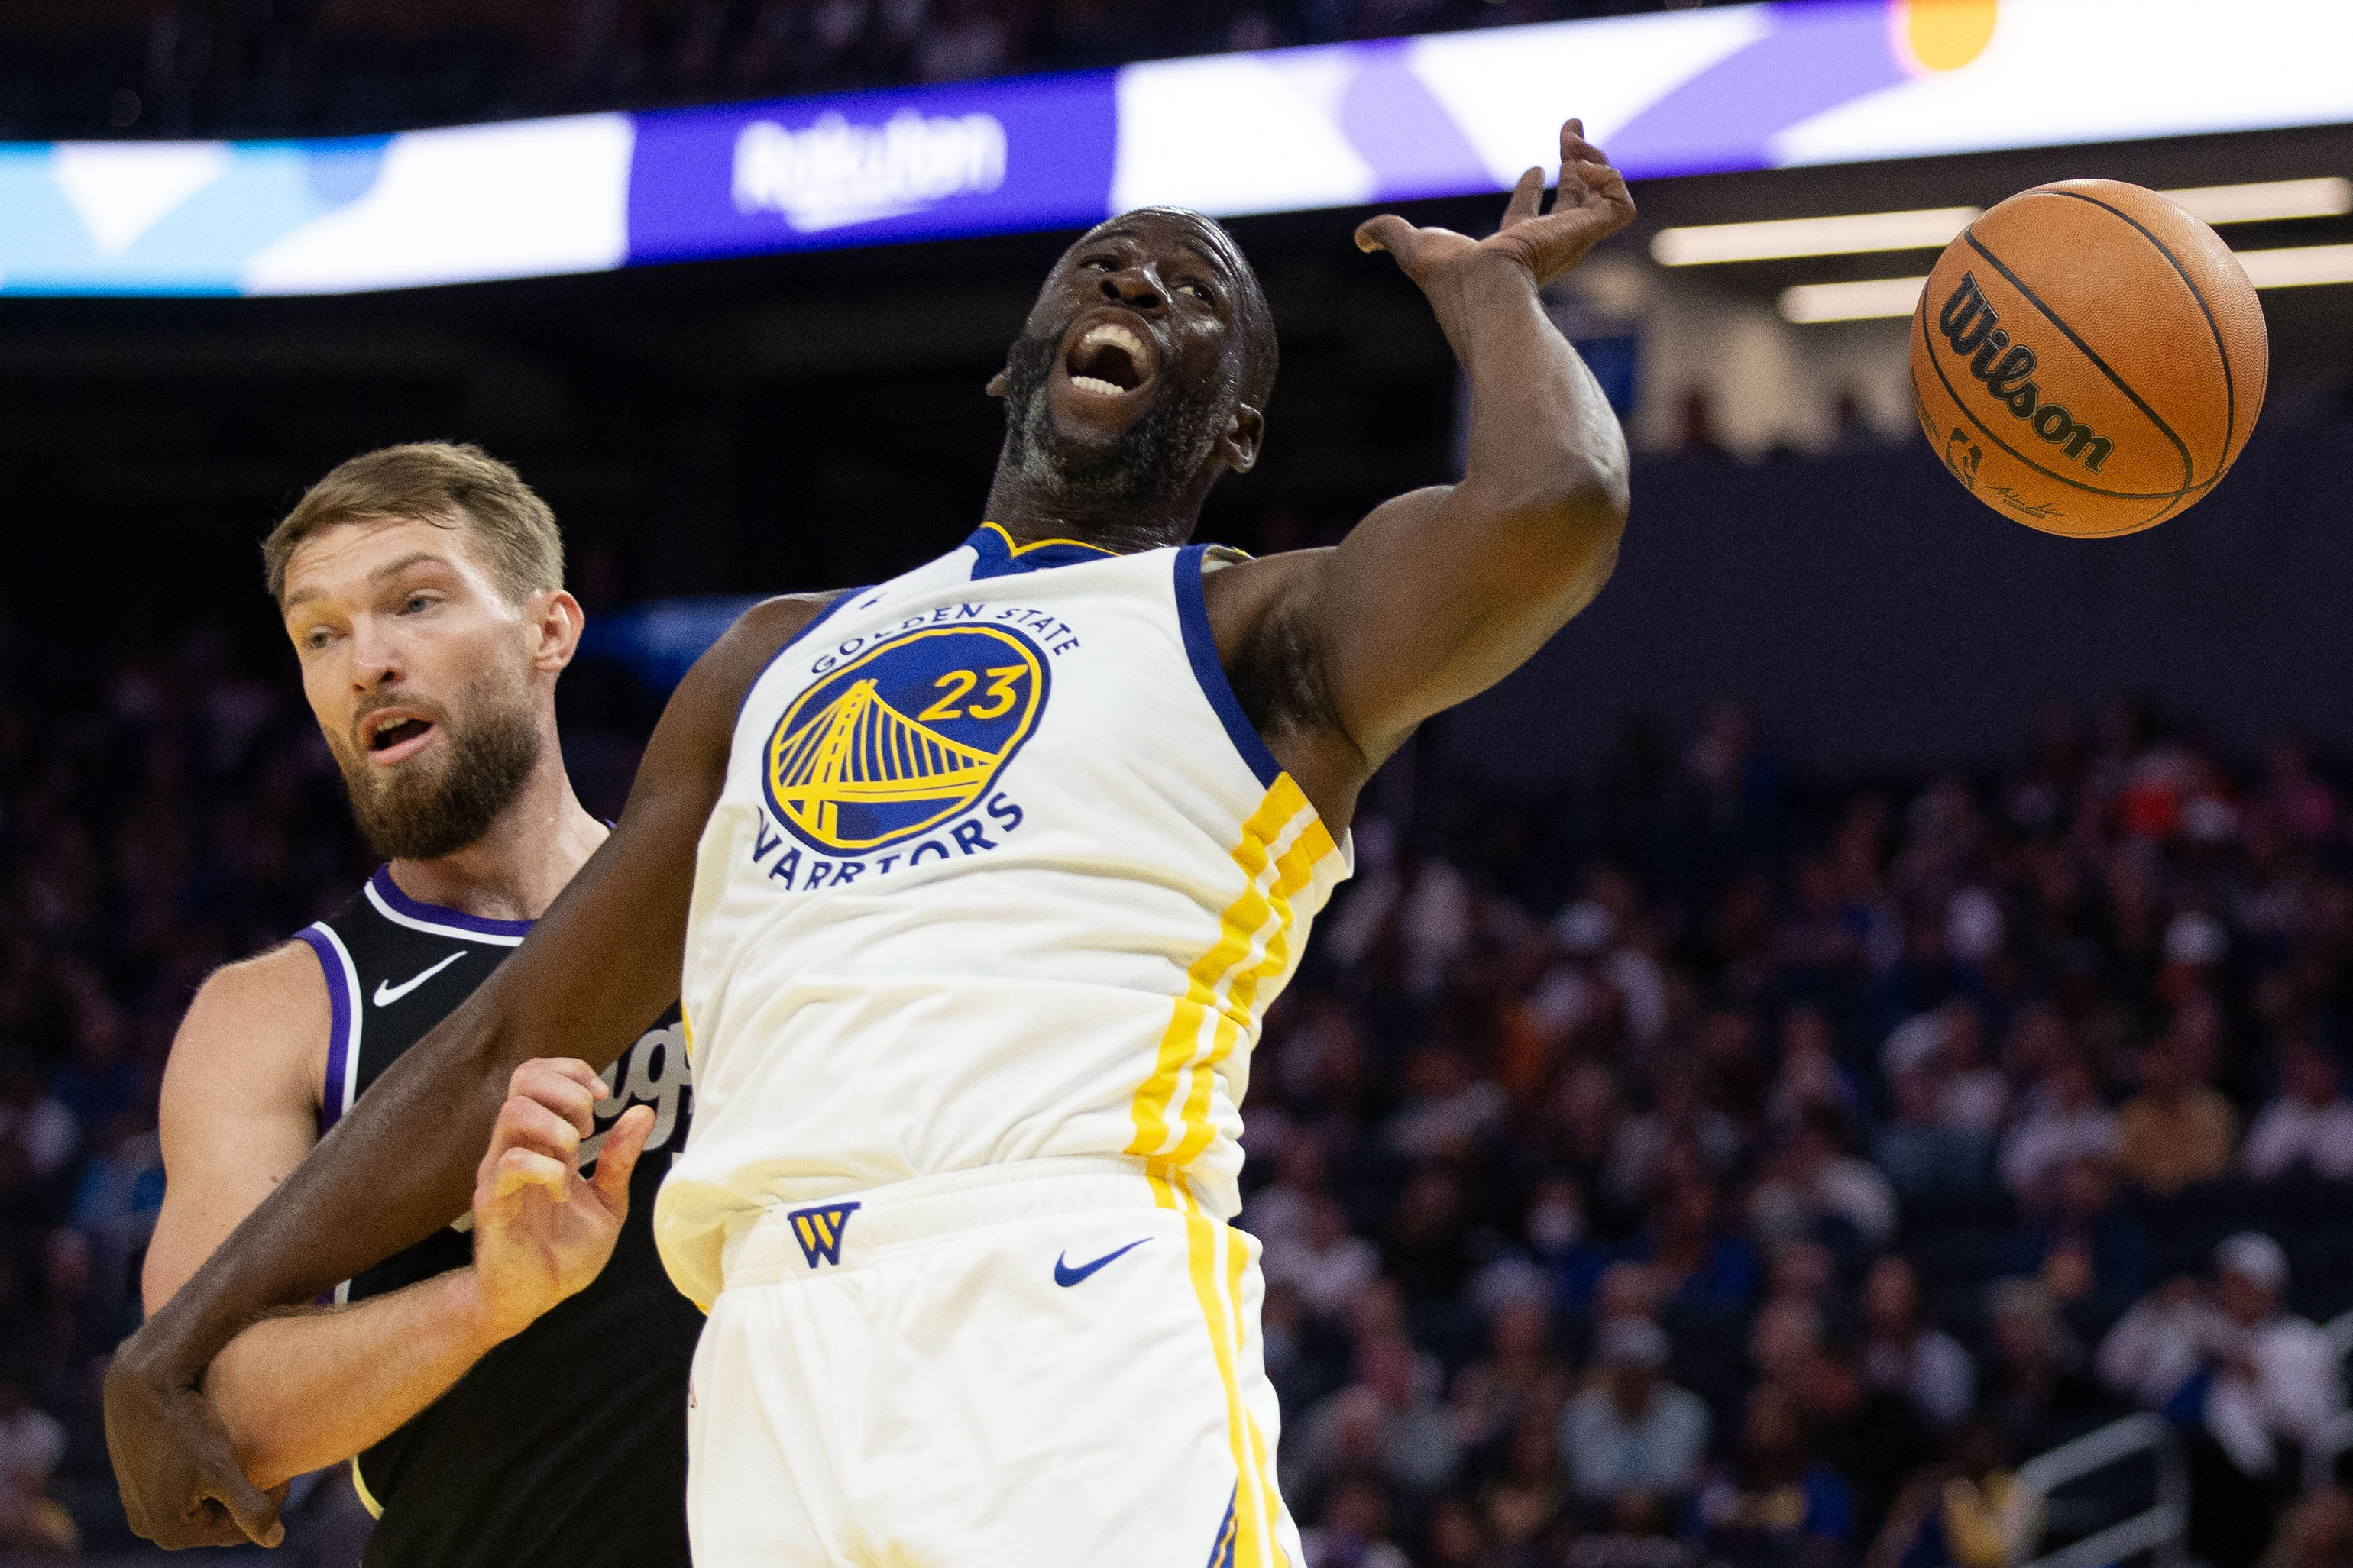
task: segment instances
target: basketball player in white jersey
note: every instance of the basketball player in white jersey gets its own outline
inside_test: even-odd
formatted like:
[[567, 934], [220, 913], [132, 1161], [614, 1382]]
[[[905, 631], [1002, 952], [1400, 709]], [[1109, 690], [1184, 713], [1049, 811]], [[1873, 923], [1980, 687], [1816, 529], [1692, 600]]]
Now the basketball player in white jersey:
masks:
[[[965, 544], [890, 584], [755, 607], [696, 665], [664, 712], [621, 825], [500, 972], [399, 1065], [120, 1355], [109, 1386], [109, 1426], [134, 1522], [165, 1540], [197, 1540], [222, 1504], [254, 1523], [198, 1382], [214, 1351], [256, 1310], [306, 1295], [448, 1221], [515, 1063], [547, 1053], [604, 1060], [680, 978], [697, 1076], [698, 1120], [655, 1220], [670, 1277], [709, 1311], [691, 1390], [689, 1523], [702, 1568], [832, 1564], [1296, 1564], [1299, 1540], [1273, 1483], [1277, 1408], [1259, 1359], [1255, 1245], [1231, 1227], [1249, 1049], [1346, 856], [1344, 833], [1360, 786], [1423, 719], [1500, 679], [1594, 596], [1612, 566], [1626, 512], [1626, 452], [1602, 393], [1545, 315], [1537, 294], [1632, 216], [1622, 179], [1569, 121], [1553, 211], [1531, 169], [1485, 241], [1380, 216], [1356, 231], [1421, 285], [1471, 381], [1472, 425], [1464, 479], [1386, 502], [1336, 548], [1252, 560], [1185, 544], [1212, 484], [1256, 461], [1276, 362], [1272, 323], [1254, 276], [1222, 229], [1192, 213], [1145, 208], [1092, 230], [1057, 263], [997, 382], [1009, 428], [987, 510]], [[453, 1114], [450, 1084], [473, 1085], [470, 1114]]]

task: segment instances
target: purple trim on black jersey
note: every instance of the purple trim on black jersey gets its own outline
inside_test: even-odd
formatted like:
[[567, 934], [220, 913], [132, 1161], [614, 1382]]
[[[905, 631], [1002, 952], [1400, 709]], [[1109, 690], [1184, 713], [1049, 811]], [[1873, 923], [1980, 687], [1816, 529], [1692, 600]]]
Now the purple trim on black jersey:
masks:
[[343, 1110], [346, 1090], [346, 1074], [351, 1063], [350, 1041], [355, 999], [349, 994], [349, 981], [342, 956], [330, 937], [317, 924], [299, 931], [296, 937], [309, 946], [322, 967], [331, 1001], [331, 1031], [327, 1052], [321, 1106], [321, 1130], [322, 1135], [335, 1124]]
[[474, 916], [414, 900], [400, 889], [385, 865], [379, 867], [371, 879], [371, 884], [390, 908], [407, 918], [485, 936], [519, 939], [528, 934], [533, 922], [527, 921], [503, 921]]

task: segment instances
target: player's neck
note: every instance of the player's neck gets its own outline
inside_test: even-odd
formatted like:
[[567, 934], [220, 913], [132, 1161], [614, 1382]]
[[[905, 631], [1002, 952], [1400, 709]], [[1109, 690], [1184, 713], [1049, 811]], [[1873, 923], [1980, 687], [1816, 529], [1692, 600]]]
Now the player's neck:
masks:
[[1195, 531], [1208, 485], [1205, 483], [1171, 498], [1139, 503], [1129, 498], [1098, 498], [1057, 486], [1050, 494], [1007, 464], [999, 464], [983, 516], [1004, 529], [1017, 546], [1056, 539], [1075, 541], [1123, 554], [1186, 543]]
[[563, 764], [560, 749], [551, 737], [529, 779], [483, 837], [459, 852], [430, 860], [396, 859], [390, 863], [391, 875], [403, 892], [422, 902], [484, 919], [515, 921], [538, 919], [609, 832], [579, 804]]

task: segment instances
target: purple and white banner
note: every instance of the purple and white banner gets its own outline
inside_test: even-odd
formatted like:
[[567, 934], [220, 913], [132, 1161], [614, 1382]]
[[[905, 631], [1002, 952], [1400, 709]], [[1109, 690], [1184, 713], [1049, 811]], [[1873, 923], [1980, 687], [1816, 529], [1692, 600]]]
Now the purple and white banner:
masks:
[[1526, 165], [1552, 163], [1559, 120], [1574, 113], [1632, 178], [2353, 122], [2353, 2], [2334, 0], [1784, 0], [1633, 16], [1138, 64], [1120, 70], [634, 115], [607, 114], [310, 142], [0, 143], [0, 293], [322, 293], [594, 270], [645, 263], [1080, 226], [1134, 205], [1175, 202], [1223, 216], [1504, 190]]
[[1089, 225], [1105, 215], [1118, 132], [1113, 73], [1092, 74], [639, 115], [628, 181], [628, 260], [642, 263]]

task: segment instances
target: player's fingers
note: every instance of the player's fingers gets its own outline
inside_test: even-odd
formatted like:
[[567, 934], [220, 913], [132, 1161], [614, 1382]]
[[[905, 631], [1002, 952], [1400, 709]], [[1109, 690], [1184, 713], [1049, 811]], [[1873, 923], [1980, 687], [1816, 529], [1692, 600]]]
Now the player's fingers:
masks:
[[233, 1462], [207, 1464], [208, 1495], [219, 1502], [248, 1538], [257, 1544], [273, 1548], [281, 1543], [285, 1532], [280, 1521], [277, 1500], [255, 1486]]
[[1604, 194], [1613, 193], [1621, 197], [1625, 195], [1626, 187], [1624, 174], [1607, 161], [1606, 155], [1595, 148], [1589, 156], [1579, 160], [1575, 166], [1580, 182], [1590, 191]]
[[1580, 173], [1587, 189], [1588, 204], [1609, 209], [1617, 215], [1617, 223], [1621, 226], [1634, 216], [1635, 207], [1623, 175], [1612, 166], [1603, 163], [1582, 166]]
[[650, 1106], [632, 1107], [607, 1133], [599, 1152], [597, 1168], [591, 1182], [601, 1202], [617, 1217], [626, 1217], [628, 1203], [628, 1184], [636, 1164], [653, 1127], [656, 1116]]
[[593, 1105], [607, 1093], [601, 1079], [589, 1070], [586, 1063], [574, 1058], [536, 1058], [517, 1068], [510, 1082], [511, 1096], [533, 1099], [572, 1121], [584, 1137], [594, 1131]]
[[504, 1102], [494, 1130], [492, 1148], [501, 1150], [516, 1146], [528, 1147], [569, 1163], [575, 1159], [583, 1135], [577, 1123], [530, 1097], [518, 1096]]
[[519, 1066], [511, 1077], [511, 1093], [529, 1092], [529, 1087], [559, 1082], [575, 1085], [600, 1098], [607, 1092], [601, 1077], [584, 1061], [575, 1058], [534, 1058]]
[[527, 1147], [510, 1147], [501, 1155], [493, 1187], [493, 1196], [503, 1197], [535, 1186], [546, 1192], [554, 1202], [568, 1202], [570, 1183], [574, 1173], [568, 1162], [558, 1161]]
[[226, 1505], [208, 1496], [190, 1499], [177, 1517], [163, 1529], [152, 1528], [148, 1521], [134, 1521], [133, 1529], [170, 1551], [206, 1546], [238, 1547], [251, 1540]]
[[1508, 228], [1535, 217], [1540, 210], [1545, 180], [1544, 172], [1540, 167], [1531, 166], [1523, 173], [1514, 188], [1503, 218], [1503, 226]]
[[1544, 222], [1556, 227], [1562, 236], [1573, 236], [1586, 245], [1632, 219], [1635, 210], [1621, 174], [1607, 164], [1588, 163], [1564, 166], [1559, 198]]
[[1416, 231], [1413, 226], [1397, 215], [1382, 215], [1364, 221], [1355, 232], [1355, 240], [1359, 249], [1364, 252], [1388, 251], [1403, 264], [1409, 261]]

